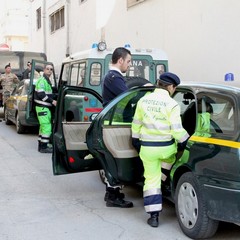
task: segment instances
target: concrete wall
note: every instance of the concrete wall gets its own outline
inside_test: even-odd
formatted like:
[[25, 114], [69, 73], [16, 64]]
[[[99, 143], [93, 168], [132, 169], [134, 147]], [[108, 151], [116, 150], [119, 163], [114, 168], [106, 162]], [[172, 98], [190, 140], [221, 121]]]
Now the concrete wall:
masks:
[[[43, 29], [36, 31], [36, 17], [35, 13], [37, 8], [46, 1], [46, 49], [49, 59], [59, 68], [62, 60], [66, 54], [90, 48], [93, 42], [97, 42], [101, 39], [106, 40], [108, 46], [114, 47], [121, 46], [128, 42], [133, 48], [161, 48], [168, 53], [169, 61], [170, 71], [177, 73], [183, 81], [203, 81], [233, 84], [237, 85], [240, 81], [240, 69], [238, 65], [240, 56], [240, 53], [238, 45], [240, 41], [240, 33], [237, 28], [237, 25], [240, 20], [240, 0], [194, 0], [147, 0], [128, 9], [126, 0], [87, 0], [81, 4], [79, 0], [50, 0], [48, 1], [36, 0], [31, 3], [32, 15], [32, 23], [31, 46], [36, 50], [43, 49]], [[65, 6], [65, 27], [52, 34], [50, 32], [49, 19], [49, 15], [63, 5]], [[224, 75], [229, 72], [234, 73], [235, 78], [235, 82], [224, 82]]]

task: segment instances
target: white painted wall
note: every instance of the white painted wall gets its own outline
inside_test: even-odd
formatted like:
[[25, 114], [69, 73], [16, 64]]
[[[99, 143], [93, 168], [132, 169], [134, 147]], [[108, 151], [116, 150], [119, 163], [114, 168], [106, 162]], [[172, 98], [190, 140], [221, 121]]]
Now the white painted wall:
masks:
[[11, 50], [27, 50], [28, 46], [25, 45], [28, 41], [28, 24], [29, 18], [28, 13], [29, 1], [27, 0], [14, 1], [12, 0], [2, 0], [1, 2], [0, 19], [0, 43], [7, 43], [9, 46]]
[[[78, 0], [48, 0], [46, 4], [47, 33], [47, 54], [50, 60], [54, 62], [56, 66], [60, 67], [61, 61], [69, 50], [70, 53], [90, 48], [93, 42], [98, 42], [103, 36], [108, 45], [114, 47], [122, 46], [126, 43], [130, 43], [132, 47], [153, 48], [161, 48], [168, 53], [170, 70], [178, 74], [183, 81], [204, 81], [224, 83], [224, 75], [229, 72], [235, 73], [235, 82], [226, 82], [230, 84], [240, 85], [240, 69], [238, 65], [240, 61], [240, 51], [238, 46], [240, 41], [240, 33], [236, 25], [240, 22], [240, 0], [180, 0], [149, 0], [127, 9], [127, 0], [88, 0], [80, 5]], [[49, 15], [58, 7], [68, 4], [69, 8], [69, 29], [66, 21], [65, 27], [51, 35], [49, 29]], [[36, 31], [36, 18], [35, 11], [45, 0], [36, 0], [31, 4], [32, 12], [31, 45], [33, 49], [39, 49], [42, 47], [43, 35], [42, 31]], [[69, 32], [69, 49], [68, 43], [67, 32]]]

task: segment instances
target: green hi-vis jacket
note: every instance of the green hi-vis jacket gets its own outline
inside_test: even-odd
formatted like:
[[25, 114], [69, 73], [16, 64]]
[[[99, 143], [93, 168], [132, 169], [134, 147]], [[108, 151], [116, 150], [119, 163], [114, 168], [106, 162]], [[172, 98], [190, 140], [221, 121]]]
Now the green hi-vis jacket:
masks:
[[34, 101], [36, 104], [36, 106], [45, 107], [52, 107], [53, 98], [53, 94], [52, 87], [51, 83], [47, 76], [43, 75], [45, 76], [40, 77], [37, 81], [35, 86]]

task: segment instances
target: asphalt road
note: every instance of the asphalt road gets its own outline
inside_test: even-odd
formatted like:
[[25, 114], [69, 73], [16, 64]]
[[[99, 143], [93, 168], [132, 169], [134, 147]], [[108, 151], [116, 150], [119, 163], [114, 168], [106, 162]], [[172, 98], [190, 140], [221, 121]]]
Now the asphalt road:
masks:
[[[142, 197], [142, 191], [140, 187], [125, 187], [124, 191], [128, 199], [134, 202], [134, 208], [130, 209], [109, 208], [105, 206], [103, 199], [105, 187], [101, 182], [97, 172], [81, 173], [62, 176], [53, 176], [52, 169], [51, 154], [42, 154], [37, 152], [37, 133], [29, 133], [21, 135], [17, 134], [14, 125], [6, 126], [4, 120], [0, 124], [0, 216], [0, 240], [74, 240], [89, 239], [93, 240], [97, 239], [112, 240], [146, 240], [153, 239], [176, 240], [182, 240], [189, 239], [182, 232], [178, 225], [173, 204], [165, 200], [163, 207], [163, 211], [160, 217], [160, 226], [157, 228], [152, 228], [146, 224], [148, 216], [144, 211]], [[222, 223], [217, 233], [213, 239], [240, 239], [240, 227], [233, 224]], [[2, 117], [0, 109], [0, 118]]]

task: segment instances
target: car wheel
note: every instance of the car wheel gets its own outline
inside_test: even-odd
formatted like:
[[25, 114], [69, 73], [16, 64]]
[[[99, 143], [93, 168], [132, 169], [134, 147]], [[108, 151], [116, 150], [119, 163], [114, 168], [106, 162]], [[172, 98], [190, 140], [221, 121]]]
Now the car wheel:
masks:
[[207, 214], [207, 208], [206, 203], [203, 197], [203, 191], [200, 185], [197, 180], [191, 172], [189, 172], [182, 175], [178, 182], [176, 190], [175, 198], [175, 202], [176, 212], [179, 224], [183, 232], [189, 237], [195, 239], [202, 239], [209, 238], [213, 236], [217, 230], [218, 226], [218, 221], [209, 218]]
[[148, 83], [150, 83], [147, 79], [140, 77], [126, 77], [126, 85], [128, 88], [139, 87], [144, 85]]
[[19, 119], [19, 115], [17, 113], [16, 118], [16, 129], [18, 134], [21, 134], [25, 132], [25, 128], [24, 127], [21, 123]]
[[8, 119], [8, 115], [6, 110], [4, 107], [4, 115], [5, 123], [6, 125], [10, 125], [13, 123]]

